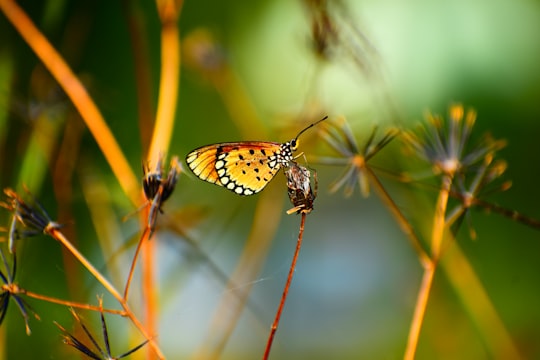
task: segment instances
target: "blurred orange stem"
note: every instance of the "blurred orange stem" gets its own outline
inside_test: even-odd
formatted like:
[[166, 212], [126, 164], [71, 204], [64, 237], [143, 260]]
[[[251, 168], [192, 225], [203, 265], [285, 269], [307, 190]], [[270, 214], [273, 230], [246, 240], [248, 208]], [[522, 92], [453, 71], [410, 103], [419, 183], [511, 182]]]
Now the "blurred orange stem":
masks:
[[109, 309], [98, 306], [94, 306], [89, 304], [70, 301], [60, 299], [36, 293], [20, 288], [16, 292], [32, 298], [44, 301], [61, 305], [68, 306], [74, 308], [84, 309], [93, 311], [104, 312], [118, 315], [123, 316], [127, 316], [127, 312], [120, 310]]
[[445, 255], [440, 262], [440, 267], [456, 291], [470, 317], [477, 327], [487, 347], [491, 353], [491, 358], [496, 359], [519, 359], [523, 358], [519, 352], [513, 339], [501, 318], [499, 316], [495, 307], [472, 266], [459, 246], [457, 242], [452, 239], [449, 243], [448, 249], [445, 249]]
[[79, 112], [111, 167], [122, 188], [133, 204], [137, 204], [139, 197], [139, 187], [138, 180], [135, 176], [114, 137], [97, 107], [90, 97], [85, 88], [60, 55], [43, 35], [23, 10], [13, 0], [0, 0], [0, 8], [7, 18], [63, 89]]
[[434, 264], [430, 264], [425, 267], [420, 288], [419, 290], [415, 308], [412, 320], [404, 358], [406, 360], [414, 360], [420, 333], [429, 298], [430, 293], [435, 273], [436, 267]]
[[147, 158], [150, 167], [155, 167], [158, 161], [168, 150], [172, 135], [178, 97], [180, 74], [180, 66], [181, 62], [180, 53], [180, 38], [178, 26], [178, 20], [182, 5], [182, 1], [166, 0], [157, 0], [157, 5], [162, 25], [161, 34], [161, 71], [156, 119], [154, 130]]
[[[180, 38], [178, 26], [178, 20], [182, 6], [182, 1], [168, 0], [157, 0], [156, 4], [162, 25], [161, 32], [161, 71], [156, 119], [153, 134], [147, 156], [148, 165], [153, 168], [168, 151], [172, 135], [178, 97], [180, 73]], [[156, 241], [151, 241], [151, 234], [149, 230], [147, 239], [142, 238], [143, 243], [138, 245], [142, 248], [142, 265], [143, 297], [145, 305], [147, 329], [152, 333], [156, 332], [157, 292], [154, 273], [155, 267], [154, 257], [156, 252]], [[152, 360], [155, 354], [149, 350], [147, 358]], [[126, 286], [126, 297], [128, 289]]]
[[449, 174], [445, 174], [442, 178], [442, 186], [435, 209], [434, 220], [432, 231], [431, 246], [431, 260], [437, 262], [440, 256], [446, 224], [445, 218], [452, 181], [453, 176]]

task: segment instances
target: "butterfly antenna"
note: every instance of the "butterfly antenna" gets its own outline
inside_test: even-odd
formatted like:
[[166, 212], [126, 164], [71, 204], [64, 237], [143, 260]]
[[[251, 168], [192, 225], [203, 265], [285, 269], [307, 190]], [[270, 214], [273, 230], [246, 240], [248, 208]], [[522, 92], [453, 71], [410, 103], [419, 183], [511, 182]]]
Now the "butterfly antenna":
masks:
[[298, 139], [299, 136], [307, 130], [323, 121], [327, 119], [328, 117], [329, 116], [325, 116], [325, 117], [320, 120], [319, 120], [314, 123], [313, 123], [305, 128], [297, 134], [297, 136], [293, 139]]

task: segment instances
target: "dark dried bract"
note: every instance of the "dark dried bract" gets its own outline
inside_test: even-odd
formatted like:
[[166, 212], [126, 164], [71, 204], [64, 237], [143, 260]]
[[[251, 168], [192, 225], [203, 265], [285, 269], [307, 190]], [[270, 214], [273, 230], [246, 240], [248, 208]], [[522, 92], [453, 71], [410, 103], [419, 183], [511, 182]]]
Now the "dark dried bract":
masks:
[[161, 159], [158, 163], [154, 172], [150, 172], [149, 168], [143, 166], [143, 189], [146, 197], [149, 201], [153, 201], [159, 193], [160, 195], [160, 201], [163, 202], [167, 200], [173, 192], [180, 172], [180, 168], [178, 162], [178, 160], [175, 156], [171, 161], [169, 172], [166, 178], [163, 177], [164, 173], [164, 170], [162, 166]]
[[171, 195], [174, 190], [177, 180], [181, 170], [177, 157], [173, 157], [170, 165], [169, 172], [165, 178], [161, 158], [157, 163], [155, 171], [151, 172], [147, 166], [143, 166], [143, 190], [146, 198], [151, 204], [148, 221], [149, 227], [153, 229], [155, 224], [158, 212], [162, 212], [161, 208], [163, 204]]
[[[59, 229], [63, 226], [56, 222], [52, 221], [48, 214], [40, 204], [34, 200], [30, 203], [25, 202], [16, 192], [9, 188], [5, 188], [4, 192], [7, 196], [7, 202], [0, 202], [0, 205], [7, 209], [13, 213], [11, 223], [9, 229], [9, 246], [10, 252], [15, 252], [15, 239], [30, 237], [41, 234], [48, 234], [55, 229]], [[30, 196], [32, 195], [28, 192]]]
[[13, 254], [13, 259], [12, 270], [9, 269], [8, 262], [2, 250], [0, 248], [0, 256], [4, 270], [5, 271], [0, 270], [0, 278], [2, 282], [0, 286], [0, 325], [2, 324], [8, 309], [10, 297], [14, 301], [24, 319], [26, 332], [29, 336], [31, 333], [29, 322], [29, 311], [34, 314], [35, 318], [39, 320], [39, 316], [33, 312], [29, 305], [19, 296], [22, 291], [14, 281], [16, 273], [16, 258]]
[[[70, 309], [72, 314], [90, 340], [92, 345], [88, 346], [83, 342], [73, 335], [69, 333], [66, 329], [59, 324], [55, 322], [55, 325], [61, 330], [64, 343], [75, 348], [90, 358], [97, 360], [114, 360], [124, 358], [138, 350], [148, 342], [145, 341], [127, 352], [121, 355], [114, 357], [111, 354], [108, 331], [103, 312], [100, 313], [101, 316], [102, 332], [105, 348], [102, 348], [82, 321], [79, 315], [72, 309]], [[93, 348], [97, 350], [92, 350]]]

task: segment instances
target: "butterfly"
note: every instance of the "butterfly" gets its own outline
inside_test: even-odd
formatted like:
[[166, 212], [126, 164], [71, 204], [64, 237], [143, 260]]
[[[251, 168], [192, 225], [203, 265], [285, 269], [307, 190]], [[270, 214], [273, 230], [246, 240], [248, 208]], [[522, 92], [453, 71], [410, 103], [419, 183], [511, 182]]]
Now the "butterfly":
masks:
[[298, 138], [305, 131], [328, 118], [327, 116], [300, 131], [296, 137], [289, 141], [284, 143], [257, 141], [247, 141], [218, 143], [201, 147], [190, 152], [186, 157], [186, 163], [193, 173], [202, 180], [221, 186], [239, 195], [252, 195], [261, 191], [274, 177], [281, 167], [287, 167], [294, 158], [293, 153], [298, 149]]

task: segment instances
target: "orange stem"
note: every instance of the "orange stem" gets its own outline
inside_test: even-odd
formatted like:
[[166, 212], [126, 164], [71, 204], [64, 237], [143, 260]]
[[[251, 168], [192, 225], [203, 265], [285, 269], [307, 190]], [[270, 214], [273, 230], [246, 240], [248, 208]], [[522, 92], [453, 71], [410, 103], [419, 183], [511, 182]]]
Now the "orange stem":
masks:
[[446, 227], [445, 217], [453, 176], [450, 174], [444, 174], [442, 178], [442, 187], [439, 193], [436, 205], [432, 230], [431, 247], [431, 255], [430, 262], [424, 265], [424, 273], [416, 304], [404, 357], [405, 360], [413, 360], [415, 355], [422, 326], [431, 290], [436, 269], [441, 253], [442, 244]]
[[138, 244], [131, 264], [130, 269], [124, 290], [123, 300], [127, 302], [131, 283], [135, 269], [137, 260], [141, 249], [144, 242], [148, 242], [150, 233], [151, 232], [149, 227], [146, 227]]
[[173, 0], [165, 1], [157, 0], [158, 11], [162, 23], [161, 38], [161, 72], [159, 90], [159, 94], [154, 131], [147, 158], [152, 168], [169, 148], [173, 129], [179, 88], [180, 72], [180, 36], [177, 24], [182, 5], [181, 1], [178, 2]]
[[18, 288], [16, 292], [35, 299], [46, 301], [48, 302], [71, 307], [76, 308], [108, 313], [123, 316], [127, 315], [125, 311], [112, 309], [103, 308], [99, 306], [94, 306], [89, 304], [70, 301], [60, 299], [36, 293], [20, 288]]
[[107, 290], [121, 305], [125, 311], [126, 315], [139, 330], [148, 341], [150, 346], [160, 359], [164, 359], [164, 355], [159, 348], [153, 336], [152, 337], [139, 320], [137, 319], [128, 305], [124, 300], [121, 295], [111, 283], [86, 259], [59, 230], [53, 228], [48, 230], [48, 234], [58, 241], [77, 258], [77, 259]]
[[[180, 38], [178, 26], [178, 20], [182, 6], [182, 1], [168, 0], [155, 0], [162, 25], [161, 32], [161, 72], [157, 110], [155, 126], [147, 156], [148, 164], [154, 167], [168, 150], [172, 135], [178, 97], [180, 73]], [[142, 245], [142, 261], [141, 268], [143, 276], [143, 295], [145, 302], [147, 329], [155, 333], [156, 323], [156, 290], [154, 280], [154, 273], [155, 267], [154, 258], [156, 241], [148, 241], [152, 237], [149, 231], [148, 240], [141, 239]], [[153, 355], [150, 351], [147, 358], [152, 359]]]
[[421, 329], [429, 298], [430, 292], [432, 287], [436, 266], [432, 264], [425, 267], [421, 285], [418, 295], [409, 333], [406, 350], [404, 356], [404, 360], [414, 360]]
[[279, 306], [273, 323], [271, 329], [269, 337], [267, 343], [264, 355], [263, 356], [263, 360], [267, 360], [270, 354], [271, 349], [273, 342], [280, 320], [281, 316], [288, 294], [291, 282], [294, 275], [297, 260], [302, 244], [305, 221], [306, 217], [306, 213], [302, 212], [301, 216], [301, 220], [299, 233], [296, 247], [295, 251], [289, 271], [286, 283], [283, 292]]

